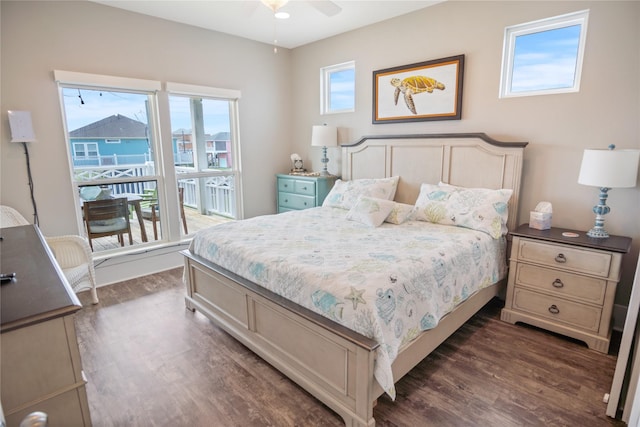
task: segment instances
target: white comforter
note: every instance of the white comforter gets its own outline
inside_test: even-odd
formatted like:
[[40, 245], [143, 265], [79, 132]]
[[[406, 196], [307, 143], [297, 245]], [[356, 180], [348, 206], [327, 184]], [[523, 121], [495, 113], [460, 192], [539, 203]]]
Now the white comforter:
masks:
[[198, 232], [191, 243], [191, 249], [194, 253], [243, 277], [378, 342], [379, 346], [375, 368], [375, 378], [391, 397], [396, 398], [391, 365], [402, 345], [412, 340], [423, 330], [434, 328], [442, 317], [475, 292], [503, 278], [506, 273], [505, 244], [504, 238], [496, 240], [482, 232], [451, 226], [438, 225], [421, 221], [409, 221], [399, 225], [384, 223], [381, 227], [373, 228], [346, 219], [347, 211], [339, 208], [320, 207], [311, 209], [230, 222]]

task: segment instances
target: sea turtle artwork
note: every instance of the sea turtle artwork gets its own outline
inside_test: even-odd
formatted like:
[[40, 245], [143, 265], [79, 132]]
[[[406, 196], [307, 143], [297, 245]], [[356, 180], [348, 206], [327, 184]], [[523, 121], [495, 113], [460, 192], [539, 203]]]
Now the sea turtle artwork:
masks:
[[418, 75], [419, 76], [411, 76], [402, 80], [398, 78], [392, 78], [390, 84], [395, 87], [394, 100], [394, 104], [397, 105], [399, 96], [401, 92], [404, 93], [405, 102], [410, 111], [414, 114], [417, 114], [412, 95], [424, 92], [432, 93], [434, 89], [444, 90], [445, 86], [443, 83], [439, 82], [432, 78]]

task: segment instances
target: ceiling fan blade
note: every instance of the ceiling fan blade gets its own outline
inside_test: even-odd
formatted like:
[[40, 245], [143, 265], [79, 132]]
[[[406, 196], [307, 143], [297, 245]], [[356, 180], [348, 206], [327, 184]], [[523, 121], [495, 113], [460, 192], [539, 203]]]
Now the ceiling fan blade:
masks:
[[335, 3], [329, 0], [308, 0], [308, 3], [316, 9], [327, 16], [331, 17], [341, 12], [342, 8]]

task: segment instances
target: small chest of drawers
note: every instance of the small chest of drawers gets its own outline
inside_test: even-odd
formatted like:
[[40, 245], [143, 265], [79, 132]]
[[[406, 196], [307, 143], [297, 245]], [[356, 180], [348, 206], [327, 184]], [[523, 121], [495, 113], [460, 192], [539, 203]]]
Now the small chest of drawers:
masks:
[[[513, 240], [509, 265], [509, 273], [505, 306], [501, 313], [501, 319], [510, 323], [523, 322], [584, 341], [592, 349], [607, 353], [610, 341], [612, 313], [616, 289], [620, 276], [622, 256], [630, 250], [631, 238], [618, 236], [601, 239], [587, 237], [585, 232], [555, 228], [540, 230], [530, 228], [525, 224], [512, 233]], [[576, 233], [578, 237], [568, 237], [562, 233]]]
[[297, 175], [277, 174], [277, 209], [278, 213], [294, 210], [298, 210], [321, 206], [325, 198], [333, 186], [338, 177], [334, 176], [301, 176]]

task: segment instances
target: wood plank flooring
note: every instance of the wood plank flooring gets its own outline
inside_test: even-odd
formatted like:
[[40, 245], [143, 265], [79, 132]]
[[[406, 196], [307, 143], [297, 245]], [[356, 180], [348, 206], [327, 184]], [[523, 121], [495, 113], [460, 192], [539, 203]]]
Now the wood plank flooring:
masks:
[[[94, 426], [344, 426], [341, 418], [200, 314], [185, 310], [181, 268], [99, 288], [100, 305], [91, 306], [87, 292], [78, 294], [85, 307], [78, 313], [76, 321], [83, 366], [88, 379], [87, 392]], [[495, 299], [407, 375], [397, 383], [397, 397], [395, 403], [385, 396], [380, 398], [374, 412], [377, 426], [625, 426], [622, 422], [607, 417], [602, 397], [610, 388], [616, 361], [615, 354], [604, 355], [588, 349], [582, 343], [528, 326], [508, 324], [499, 320], [501, 302]]]

